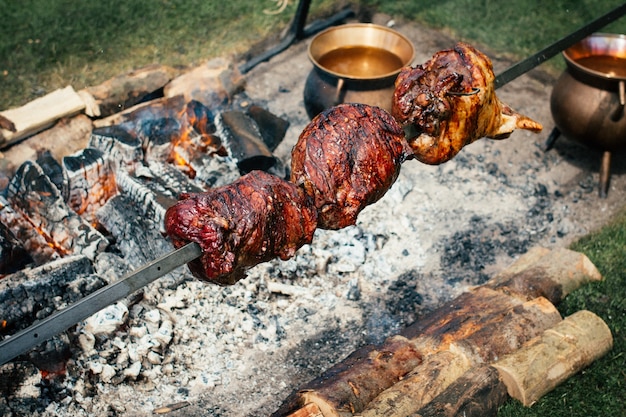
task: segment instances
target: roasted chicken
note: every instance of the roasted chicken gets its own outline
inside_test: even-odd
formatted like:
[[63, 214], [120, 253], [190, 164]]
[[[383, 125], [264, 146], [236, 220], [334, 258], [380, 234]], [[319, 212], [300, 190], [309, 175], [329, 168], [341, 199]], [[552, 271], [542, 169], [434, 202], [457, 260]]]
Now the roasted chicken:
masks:
[[466, 43], [459, 43], [452, 49], [438, 52], [427, 62], [413, 68], [408, 66], [402, 70], [396, 80], [392, 104], [392, 114], [408, 133], [408, 140], [416, 159], [427, 164], [439, 164], [450, 160], [465, 146], [482, 137], [497, 139], [507, 138], [516, 129], [526, 129], [536, 132], [541, 131], [542, 125], [527, 117], [519, 114], [499, 100], [495, 93], [494, 76], [491, 60], [482, 53]]

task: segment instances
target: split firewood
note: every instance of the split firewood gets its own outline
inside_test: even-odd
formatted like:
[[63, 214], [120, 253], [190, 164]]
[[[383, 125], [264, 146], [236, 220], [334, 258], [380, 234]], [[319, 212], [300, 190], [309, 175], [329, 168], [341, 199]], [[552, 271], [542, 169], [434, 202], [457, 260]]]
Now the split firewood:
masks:
[[479, 417], [496, 416], [498, 408], [507, 400], [507, 388], [499, 378], [497, 370], [488, 365], [482, 365], [468, 371], [451, 384], [447, 389], [415, 413], [404, 415], [408, 417]]
[[13, 175], [20, 165], [26, 161], [31, 160], [36, 160], [43, 152], [49, 152], [59, 163], [65, 157], [83, 149], [87, 146], [92, 130], [92, 123], [90, 119], [82, 113], [73, 117], [61, 119], [52, 127], [37, 133], [27, 140], [15, 144], [3, 151], [0, 160], [4, 159], [6, 163], [3, 169], [8, 173]]
[[602, 280], [602, 276], [595, 266], [584, 254], [566, 249], [556, 249], [548, 251], [542, 248], [537, 248], [528, 252], [512, 265], [489, 280], [484, 286], [526, 299], [530, 299], [541, 296], [545, 297], [556, 305], [565, 298], [572, 291], [589, 282]]
[[287, 417], [324, 417], [321, 411], [317, 405], [313, 403], [308, 403], [303, 407], [295, 411]]
[[71, 86], [68, 86], [36, 99], [20, 107], [6, 110], [1, 112], [3, 117], [12, 121], [13, 125], [14, 131], [3, 129], [0, 130], [0, 148], [3, 148], [29, 136], [46, 129], [60, 119], [77, 114], [85, 108], [84, 102]]
[[531, 406], [541, 397], [553, 389], [561, 383], [607, 353], [612, 348], [613, 340], [610, 330], [604, 321], [592, 312], [584, 310], [571, 315], [555, 326], [547, 330], [541, 335], [530, 341], [521, 349], [501, 359], [493, 364], [506, 386], [510, 396], [520, 401], [526, 406]]
[[[133, 106], [152, 97], [156, 92], [161, 90], [175, 75], [175, 70], [170, 67], [155, 64], [140, 68], [129, 73], [120, 75], [110, 79], [98, 85], [88, 87], [80, 92], [84, 95], [88, 94], [93, 97], [93, 101], [89, 99], [89, 111], [92, 115], [106, 117]], [[162, 96], [161, 92], [157, 96]]]
[[376, 397], [359, 416], [364, 417], [377, 417], [384, 416], [389, 417], [406, 416], [417, 411], [424, 405], [428, 403], [472, 367], [472, 363], [466, 355], [458, 351], [441, 351], [429, 356], [403, 379]]

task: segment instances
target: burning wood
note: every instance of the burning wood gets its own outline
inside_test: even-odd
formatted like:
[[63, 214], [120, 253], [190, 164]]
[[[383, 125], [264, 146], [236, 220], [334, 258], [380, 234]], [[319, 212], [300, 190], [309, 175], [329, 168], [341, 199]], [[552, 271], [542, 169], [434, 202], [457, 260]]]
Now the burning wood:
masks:
[[31, 162], [27, 162], [20, 167], [9, 185], [7, 192], [7, 199], [11, 205], [45, 240], [60, 256], [66, 256], [70, 254], [84, 254], [92, 259], [107, 247], [108, 242], [104, 236], [69, 208], [56, 187], [43, 172], [39, 166]]
[[63, 157], [63, 165], [68, 178], [69, 195], [67, 200], [68, 204], [73, 210], [77, 214], [81, 216], [90, 223], [94, 223], [96, 210], [101, 207], [113, 196], [117, 194], [117, 190], [115, 176], [108, 162], [101, 151], [91, 148], [86, 148], [82, 152], [69, 156]]

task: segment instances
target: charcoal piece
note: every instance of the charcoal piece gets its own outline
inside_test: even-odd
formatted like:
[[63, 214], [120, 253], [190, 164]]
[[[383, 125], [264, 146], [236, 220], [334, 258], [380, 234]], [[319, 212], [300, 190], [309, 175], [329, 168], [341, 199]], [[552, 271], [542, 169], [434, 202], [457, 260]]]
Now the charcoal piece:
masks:
[[125, 260], [135, 268], [171, 251], [173, 247], [161, 234], [162, 221], [157, 222], [152, 218], [143, 213], [136, 202], [125, 195], [118, 195], [107, 202], [97, 213], [98, 220], [111, 234], [116, 240], [116, 249], [123, 255]]
[[130, 172], [134, 171], [136, 164], [141, 162], [144, 158], [141, 140], [135, 134], [131, 134], [128, 130], [121, 126], [109, 126], [94, 129], [90, 137], [88, 145], [90, 147], [102, 151], [111, 164], [111, 167], [116, 173], [120, 168]]
[[197, 172], [193, 181], [204, 189], [213, 188], [231, 183], [241, 176], [240, 171], [235, 161], [231, 158], [224, 158], [219, 156], [206, 155], [202, 155], [190, 161], [190, 165]]
[[98, 253], [107, 248], [108, 242], [104, 236], [78, 215], [65, 203], [56, 187], [35, 163], [28, 161], [19, 167], [7, 190], [7, 200], [15, 210], [27, 218], [31, 225], [42, 235], [49, 246], [62, 256], [73, 254], [84, 254], [92, 259]]
[[108, 162], [104, 157], [102, 151], [92, 148], [86, 148], [81, 151], [63, 158], [63, 166], [65, 169], [69, 185], [69, 195], [67, 201], [68, 205], [79, 215], [83, 217], [88, 222], [93, 224], [95, 211], [105, 203], [108, 199], [117, 194], [117, 190], [115, 176]]
[[179, 137], [182, 127], [178, 120], [171, 118], [159, 118], [161, 119], [147, 120], [139, 125], [138, 136], [141, 138], [145, 148], [145, 160], [165, 161], [171, 158], [172, 149], [175, 139]]
[[[158, 194], [171, 197], [172, 199], [177, 200], [180, 193], [187, 193], [200, 192], [204, 191], [204, 187], [198, 185], [176, 168], [169, 164], [154, 162], [147, 163], [147, 171], [144, 170], [136, 172], [136, 176], [141, 179], [145, 179], [146, 186]], [[161, 204], [167, 209], [171, 204], [166, 203]]]
[[226, 111], [221, 114], [221, 118], [226, 146], [229, 150], [231, 155], [236, 161], [238, 167], [242, 174], [248, 173], [254, 170], [258, 170], [267, 171], [276, 164], [276, 159], [272, 153], [264, 142], [258, 127], [251, 117], [240, 111]]
[[265, 143], [269, 150], [273, 152], [283, 140], [289, 127], [289, 122], [286, 120], [277, 116], [260, 106], [256, 105], [253, 105], [248, 108], [246, 112], [256, 123], [260, 131], [264, 143]]
[[53, 246], [49, 245], [46, 239], [22, 212], [15, 211], [4, 197], [0, 196], [0, 222], [7, 227], [21, 244], [26, 252], [30, 255], [35, 265], [42, 265], [61, 256]]
[[15, 236], [8, 227], [1, 223], [0, 224], [0, 276], [10, 274], [18, 271], [22, 269], [27, 265], [33, 262], [33, 260], [20, 241]]
[[88, 257], [81, 255], [76, 255], [52, 261], [44, 265], [19, 271], [0, 280], [0, 320], [4, 321], [5, 325], [1, 330], [4, 334], [13, 333], [29, 326], [36, 320], [45, 318], [57, 309], [58, 303], [73, 303], [106, 283], [93, 273], [93, 267]]
[[[157, 194], [147, 186], [139, 179], [122, 172], [120, 172], [117, 179], [118, 187], [125, 198], [133, 202], [134, 208], [130, 214], [135, 213], [139, 213], [143, 217], [143, 221], [152, 227], [156, 227], [163, 230], [163, 222], [166, 208], [172, 205], [176, 200], [172, 195]], [[100, 222], [110, 233], [111, 229], [107, 225], [110, 221], [102, 221], [100, 214], [96, 214]]]
[[60, 192], [63, 199], [67, 201], [69, 197], [69, 182], [66, 171], [64, 170], [62, 166], [52, 155], [50, 151], [45, 151], [38, 156], [36, 162], [42, 169], [44, 173], [57, 188]]
[[217, 129], [214, 121], [215, 117], [213, 113], [210, 109], [200, 102], [192, 99], [185, 107], [185, 116], [193, 128], [197, 131], [203, 134], [212, 134], [216, 133]]

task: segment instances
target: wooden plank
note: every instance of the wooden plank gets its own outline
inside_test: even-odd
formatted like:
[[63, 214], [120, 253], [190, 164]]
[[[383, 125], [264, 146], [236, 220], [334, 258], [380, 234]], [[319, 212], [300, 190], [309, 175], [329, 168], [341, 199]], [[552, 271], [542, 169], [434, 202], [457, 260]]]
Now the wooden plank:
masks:
[[85, 108], [85, 104], [78, 93], [77, 94], [71, 86], [67, 86], [32, 101], [21, 107], [11, 109], [0, 112], [1, 115], [13, 122], [16, 131], [14, 132], [4, 129], [0, 130], [0, 147], [5, 147], [27, 137], [43, 130], [52, 125], [59, 119], [77, 114]]

